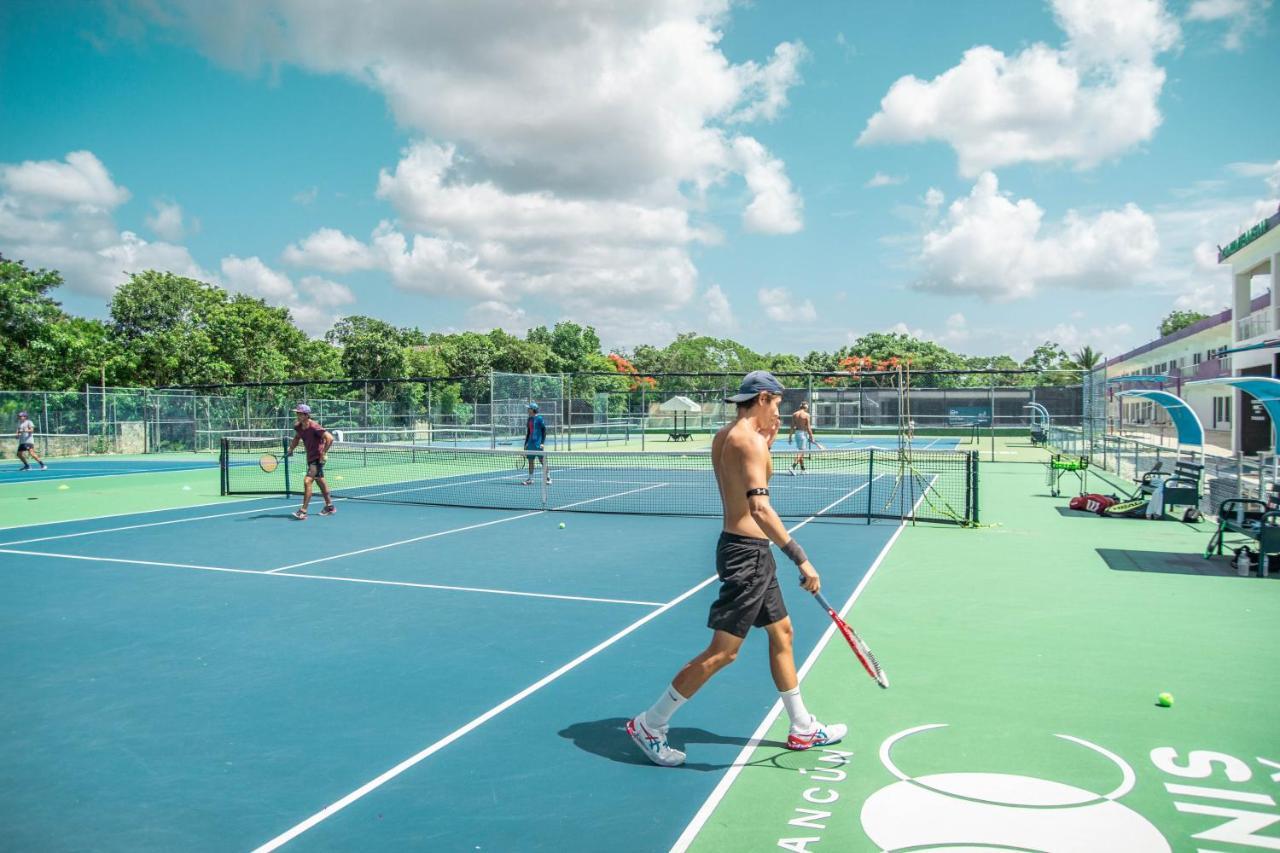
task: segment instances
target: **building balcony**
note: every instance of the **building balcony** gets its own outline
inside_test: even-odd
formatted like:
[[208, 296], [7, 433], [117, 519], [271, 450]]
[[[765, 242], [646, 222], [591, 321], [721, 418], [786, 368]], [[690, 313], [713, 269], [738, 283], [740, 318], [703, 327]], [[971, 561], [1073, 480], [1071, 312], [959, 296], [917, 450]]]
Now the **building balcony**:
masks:
[[1270, 309], [1257, 311], [1242, 319], [1237, 321], [1237, 342], [1243, 342], [1267, 334], [1271, 331]]
[[1230, 356], [1208, 359], [1193, 367], [1189, 367], [1184, 373], [1183, 380], [1196, 381], [1194, 380], [1213, 379], [1232, 375], [1231, 360]]

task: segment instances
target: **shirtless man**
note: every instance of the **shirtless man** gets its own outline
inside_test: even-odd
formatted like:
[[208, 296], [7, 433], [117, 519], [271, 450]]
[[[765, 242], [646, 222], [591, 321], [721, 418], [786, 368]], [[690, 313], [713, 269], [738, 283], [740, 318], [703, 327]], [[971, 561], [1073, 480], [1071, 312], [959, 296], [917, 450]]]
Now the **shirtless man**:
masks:
[[718, 431], [712, 443], [712, 460], [724, 510], [723, 525], [716, 552], [716, 565], [721, 584], [720, 595], [709, 611], [708, 626], [714, 632], [709, 646], [684, 666], [652, 707], [630, 720], [626, 726], [628, 734], [650, 760], [663, 767], [683, 764], [686, 755], [668, 744], [667, 735], [670, 716], [720, 670], [733, 662], [751, 626], [767, 631], [771, 674], [792, 723], [786, 747], [797, 751], [839, 742], [848, 730], [843, 724], [823, 725], [803, 706], [792, 651], [793, 630], [777, 580], [771, 540], [798, 566], [802, 588], [811, 593], [820, 590], [820, 577], [798, 544], [789, 535], [769, 500], [768, 480], [772, 472], [769, 444], [781, 424], [778, 409], [784, 388], [770, 372], [758, 371], [747, 374], [737, 393], [725, 401], [737, 404], [737, 420]]
[[813, 442], [811, 417], [808, 410], [808, 401], [801, 403], [792, 416], [791, 428], [792, 432], [791, 439], [797, 450], [797, 456], [790, 467], [789, 472], [792, 476], [796, 475], [798, 466], [799, 473], [805, 473], [805, 452], [812, 448]]

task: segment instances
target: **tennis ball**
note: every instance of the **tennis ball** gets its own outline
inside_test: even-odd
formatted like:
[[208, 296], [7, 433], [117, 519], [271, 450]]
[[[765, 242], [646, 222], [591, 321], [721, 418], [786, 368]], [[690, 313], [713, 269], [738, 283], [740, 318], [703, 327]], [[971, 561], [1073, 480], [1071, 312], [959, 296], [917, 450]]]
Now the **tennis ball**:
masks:
[[71, 487], [70, 486], [66, 484], [62, 484], [57, 487], [59, 491], [60, 490], [67, 490]]
[[184, 485], [182, 488], [183, 491], [191, 491], [191, 487], [188, 485]]
[[559, 523], [559, 529], [564, 529], [566, 526], [564, 522]]
[[1157, 704], [1162, 707], [1168, 707], [1172, 706], [1174, 700], [1172, 694], [1167, 692], [1161, 692], [1157, 698]]

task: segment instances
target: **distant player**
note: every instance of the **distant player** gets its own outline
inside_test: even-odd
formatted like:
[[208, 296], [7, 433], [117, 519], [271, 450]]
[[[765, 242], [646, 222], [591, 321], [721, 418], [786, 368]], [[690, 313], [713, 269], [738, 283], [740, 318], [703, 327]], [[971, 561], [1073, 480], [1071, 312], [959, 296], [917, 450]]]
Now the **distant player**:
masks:
[[797, 455], [788, 472], [793, 476], [797, 474], [797, 467], [799, 473], [805, 473], [805, 452], [812, 449], [813, 442], [812, 423], [807, 401], [800, 404], [793, 414], [791, 421], [792, 441], [797, 450]]
[[544, 450], [546, 431], [545, 421], [539, 413], [539, 405], [535, 402], [530, 402], [527, 406], [528, 416], [526, 426], [526, 435], [524, 445], [525, 451], [539, 451], [527, 455], [528, 469], [528, 476], [523, 485], [532, 485], [536, 462], [540, 461], [543, 467], [544, 481], [547, 485], [551, 483], [550, 469]]
[[288, 449], [288, 454], [292, 454], [300, 442], [305, 446], [307, 458], [307, 467], [304, 479], [304, 490], [302, 506], [292, 514], [297, 520], [306, 520], [314, 483], [318, 483], [325, 503], [320, 515], [333, 515], [336, 511], [324, 475], [324, 468], [329, 450], [334, 440], [333, 436], [319, 424], [311, 419], [311, 411], [308, 405], [300, 404], [296, 407], [297, 421], [295, 428], [295, 436]]
[[673, 713], [722, 668], [733, 662], [751, 626], [767, 631], [771, 674], [792, 723], [786, 747], [801, 750], [837, 743], [848, 733], [845, 725], [824, 726], [803, 706], [793, 655], [793, 629], [779, 588], [770, 542], [777, 544], [799, 569], [802, 588], [811, 593], [820, 590], [820, 577], [798, 544], [789, 535], [769, 501], [768, 481], [772, 471], [768, 442], [780, 425], [778, 408], [784, 388], [771, 373], [760, 370], [747, 375], [736, 394], [725, 400], [737, 404], [737, 419], [717, 432], [712, 444], [712, 461], [723, 506], [723, 525], [716, 551], [717, 573], [721, 582], [720, 595], [710, 609], [707, 626], [714, 632], [709, 646], [685, 665], [651, 708], [630, 720], [626, 731], [651, 761], [662, 766], [682, 765], [686, 754], [667, 743], [668, 724]]
[[39, 464], [41, 470], [47, 470], [47, 466], [36, 452], [34, 439], [35, 425], [29, 418], [28, 412], [18, 412], [18, 421], [16, 434], [17, 438], [17, 456], [22, 465], [22, 471], [30, 470], [30, 465], [27, 458], [29, 456]]

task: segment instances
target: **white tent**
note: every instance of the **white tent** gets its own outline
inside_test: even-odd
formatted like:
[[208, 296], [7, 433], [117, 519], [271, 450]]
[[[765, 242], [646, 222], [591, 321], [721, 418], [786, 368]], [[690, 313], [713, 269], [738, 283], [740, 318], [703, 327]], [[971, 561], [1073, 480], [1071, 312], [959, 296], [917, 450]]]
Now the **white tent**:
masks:
[[678, 395], [667, 400], [659, 405], [659, 410], [665, 412], [701, 413], [701, 405], [687, 397]]
[[658, 406], [659, 411], [673, 413], [673, 432], [679, 432], [676, 428], [675, 413], [684, 413], [684, 432], [688, 433], [687, 422], [687, 414], [692, 413], [701, 414], [702, 410], [701, 405], [686, 396], [676, 395], [665, 401]]

